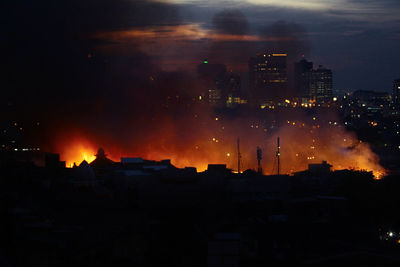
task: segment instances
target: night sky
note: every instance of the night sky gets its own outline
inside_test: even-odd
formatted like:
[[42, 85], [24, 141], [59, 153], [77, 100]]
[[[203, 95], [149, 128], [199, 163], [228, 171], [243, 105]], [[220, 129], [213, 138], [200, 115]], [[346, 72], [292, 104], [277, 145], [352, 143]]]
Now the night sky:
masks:
[[[213, 57], [237, 71], [245, 71], [249, 54], [266, 47], [277, 38], [290, 37], [302, 42], [302, 46], [298, 46], [295, 52], [303, 52], [307, 58], [334, 70], [336, 89], [389, 91], [391, 87], [392, 80], [400, 76], [399, 70], [400, 54], [399, 50], [400, 38], [398, 13], [400, 9], [400, 2], [396, 0], [364, 1], [349, 0], [305, 1], [284, 0], [212, 1], [131, 1], [127, 0], [109, 1], [104, 0], [64, 1], [21, 1], [4, 1], [2, 9], [2, 29], [3, 56], [15, 63], [22, 56], [26, 60], [58, 60], [86, 49], [124, 57], [141, 51], [153, 58], [161, 69], [170, 71], [194, 67], [204, 57]], [[240, 56], [232, 60], [231, 52], [241, 51]], [[41, 62], [42, 68], [47, 69], [52, 62]]]
[[102, 140], [106, 139], [131, 140], [133, 133], [141, 133], [134, 138], [144, 142], [155, 139], [150, 133], [174, 126], [174, 133], [189, 131], [186, 121], [190, 120], [183, 104], [165, 111], [165, 98], [178, 95], [183, 99], [190, 99], [199, 89], [195, 79], [197, 65], [206, 59], [214, 63], [225, 63], [228, 69], [240, 74], [246, 86], [249, 57], [266, 50], [287, 52], [289, 63], [297, 61], [303, 55], [316, 66], [322, 65], [333, 70], [334, 78], [334, 89], [391, 91], [393, 80], [400, 77], [399, 65], [400, 59], [400, 20], [398, 16], [400, 5], [399, 0], [361, 1], [339, 0], [315, 1], [274, 0], [224, 1], [178, 1], [78, 0], [40, 1], [12, 0], [1, 3], [1, 50], [2, 110], [8, 124], [10, 119], [30, 123], [41, 122], [45, 129], [39, 139], [49, 141], [48, 137], [71, 138], [71, 133], [78, 129], [80, 135], [95, 136]]

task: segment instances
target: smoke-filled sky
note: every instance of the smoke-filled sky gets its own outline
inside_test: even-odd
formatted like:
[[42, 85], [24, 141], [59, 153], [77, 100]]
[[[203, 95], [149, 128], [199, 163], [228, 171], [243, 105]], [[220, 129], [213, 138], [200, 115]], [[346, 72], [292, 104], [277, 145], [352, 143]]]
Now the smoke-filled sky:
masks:
[[[170, 71], [195, 67], [202, 58], [210, 57], [227, 64], [230, 68], [240, 71], [245, 71], [248, 57], [282, 37], [295, 39], [303, 44], [296, 48], [317, 65], [321, 64], [334, 70], [335, 88], [357, 90], [364, 89], [386, 91], [391, 89], [392, 80], [399, 77], [400, 52], [398, 48], [400, 44], [400, 21], [398, 17], [400, 2], [396, 0], [308, 0], [303, 1], [287, 0], [257, 0], [235, 1], [215, 0], [211, 1], [189, 0], [162, 0], [158, 1], [142, 0], [86, 0], [34, 1], [19, 0], [2, 2], [2, 32], [3, 54], [15, 64], [23, 58], [37, 62], [37, 58], [32, 59], [34, 53], [43, 60], [61, 60], [73, 53], [94, 51], [123, 57], [133, 55], [139, 50], [153, 58], [161, 69]], [[239, 55], [231, 56], [239, 50]]]
[[196, 66], [206, 58], [211, 62], [226, 64], [228, 69], [240, 74], [245, 86], [248, 58], [260, 52], [271, 51], [288, 53], [289, 66], [303, 55], [317, 66], [321, 64], [334, 71], [334, 89], [390, 91], [393, 80], [400, 77], [400, 21], [398, 17], [400, 2], [396, 0], [347, 0], [303, 1], [285, 0], [209, 1], [167, 0], [163, 1], [137, 0], [37, 0], [5, 0], [0, 5], [0, 45], [2, 53], [0, 64], [3, 70], [0, 75], [2, 86], [1, 109], [4, 121], [15, 120], [28, 126], [40, 123], [42, 129], [40, 136], [32, 135], [46, 147], [83, 137], [98, 145], [108, 139], [107, 145], [116, 147], [114, 151], [134, 151], [136, 155], [144, 151], [167, 151], [173, 149], [180, 151], [201, 138], [202, 142], [212, 136], [206, 124], [199, 133], [198, 128], [203, 122], [192, 118], [213, 118], [212, 110], [190, 103], [201, 89], [196, 81]]

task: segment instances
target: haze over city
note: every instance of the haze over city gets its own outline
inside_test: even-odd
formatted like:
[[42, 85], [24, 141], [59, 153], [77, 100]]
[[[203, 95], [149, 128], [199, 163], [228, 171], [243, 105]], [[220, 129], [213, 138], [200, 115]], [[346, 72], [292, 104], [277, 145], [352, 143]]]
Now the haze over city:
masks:
[[396, 0], [307, 0], [303, 1], [285, 0], [206, 1], [192, 0], [87, 0], [33, 1], [20, 0], [1, 3], [1, 77], [2, 85], [0, 132], [1, 214], [5, 219], [0, 230], [7, 236], [0, 245], [0, 265], [11, 266], [41, 265], [46, 266], [95, 265], [106, 266], [313, 266], [320, 263], [332, 266], [337, 263], [363, 264], [367, 262], [372, 266], [397, 266], [400, 260], [396, 253], [400, 242], [400, 219], [393, 211], [398, 203], [400, 144], [400, 23], [398, 17], [400, 2]]

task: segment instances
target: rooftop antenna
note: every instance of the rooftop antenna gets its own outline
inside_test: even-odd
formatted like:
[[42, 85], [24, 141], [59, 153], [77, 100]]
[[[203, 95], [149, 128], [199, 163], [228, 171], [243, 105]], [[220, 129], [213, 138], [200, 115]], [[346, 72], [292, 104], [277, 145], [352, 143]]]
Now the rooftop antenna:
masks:
[[240, 164], [241, 159], [240, 146], [240, 140], [238, 137], [237, 142], [237, 151], [238, 155], [237, 153], [238, 157], [238, 172], [240, 175], [241, 171]]
[[258, 169], [258, 173], [261, 174], [262, 174], [262, 173], [261, 162], [260, 164], [262, 157], [262, 150], [261, 148], [257, 146], [257, 153]]
[[276, 154], [278, 167], [277, 170], [277, 174], [280, 175], [280, 139], [281, 138], [277, 137], [277, 150]]

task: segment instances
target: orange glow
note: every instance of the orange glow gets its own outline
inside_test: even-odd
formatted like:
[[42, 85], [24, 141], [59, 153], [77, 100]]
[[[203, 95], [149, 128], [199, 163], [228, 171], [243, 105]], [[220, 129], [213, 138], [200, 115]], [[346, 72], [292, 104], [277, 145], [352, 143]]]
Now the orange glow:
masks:
[[69, 149], [65, 151], [62, 155], [61, 159], [66, 161], [66, 166], [68, 167], [72, 167], [74, 163], [78, 165], [84, 160], [85, 160], [89, 163], [93, 161], [95, 158], [96, 150], [94, 147], [87, 143], [81, 141], [80, 143], [76, 143], [69, 146]]
[[[94, 37], [97, 38], [112, 41], [126, 43], [133, 41], [137, 42], [138, 40], [149, 41], [160, 40], [160, 42], [164, 42], [168, 40], [174, 41], [183, 40], [196, 40], [207, 39], [224, 42], [225, 41], [246, 41], [250, 42], [265, 41], [291, 41], [292, 37], [278, 37], [274, 36], [266, 37], [267, 36], [261, 37], [257, 35], [240, 35], [221, 33], [211, 30], [203, 28], [198, 24], [187, 24], [183, 25], [163, 26], [146, 27], [139, 29], [124, 30], [96, 33]], [[272, 54], [272, 56], [287, 56], [287, 54]]]
[[84, 160], [89, 163], [93, 161], [96, 157], [95, 156], [97, 152], [98, 148], [97, 146], [83, 138], [75, 138], [73, 141], [67, 142], [62, 146], [60, 159], [66, 162], [66, 167], [73, 167], [74, 163], [78, 165]]
[[[259, 122], [241, 119], [231, 120], [219, 117], [215, 121], [215, 115], [210, 115], [206, 118], [197, 115], [195, 124], [185, 121], [179, 126], [167, 121], [163, 124], [161, 122], [156, 131], [146, 133], [147, 140], [137, 140], [133, 137], [135, 144], [124, 143], [117, 138], [112, 140], [101, 140], [98, 136], [86, 137], [80, 137], [61, 142], [58, 150], [61, 154], [61, 159], [66, 161], [67, 166], [72, 166], [75, 161], [78, 165], [82, 160], [93, 161], [99, 147], [104, 148], [108, 157], [114, 161], [120, 161], [120, 157], [140, 157], [150, 160], [157, 160], [170, 159], [172, 164], [178, 168], [191, 167], [196, 167], [199, 172], [207, 169], [208, 164], [226, 164], [228, 168], [237, 171], [237, 152], [236, 141], [239, 136], [241, 140], [241, 170], [257, 168], [256, 146], [260, 146], [263, 150], [262, 169], [268, 175], [277, 173], [276, 158], [276, 139], [279, 135], [281, 142], [280, 157], [282, 174], [289, 174], [307, 169], [309, 163], [320, 163], [324, 160], [333, 165], [332, 170], [350, 169], [372, 171], [376, 179], [380, 179], [386, 174], [386, 170], [380, 165], [378, 156], [374, 154], [367, 143], [361, 142], [352, 134], [337, 126], [314, 128], [307, 122], [303, 124], [299, 118], [295, 119], [299, 122], [294, 124], [291, 120], [277, 131], [265, 131], [265, 127], [254, 127]], [[190, 126], [191, 130], [186, 136], [181, 136], [182, 125]]]

